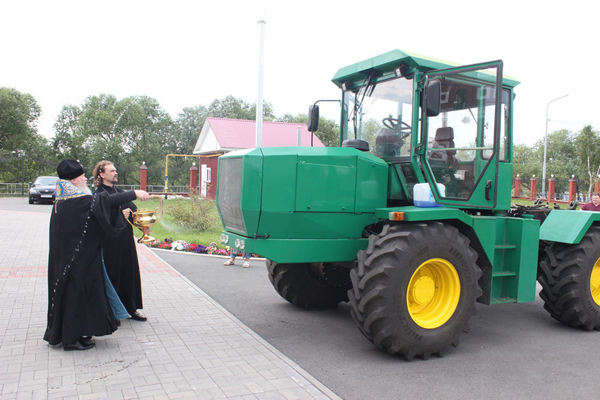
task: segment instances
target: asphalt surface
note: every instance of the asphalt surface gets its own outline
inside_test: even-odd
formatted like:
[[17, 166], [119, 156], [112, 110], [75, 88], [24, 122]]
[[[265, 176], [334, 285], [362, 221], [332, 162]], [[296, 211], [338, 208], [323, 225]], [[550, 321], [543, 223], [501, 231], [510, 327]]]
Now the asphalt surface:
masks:
[[155, 251], [159, 255], [259, 335], [344, 399], [598, 399], [600, 391], [600, 358], [593, 355], [600, 347], [600, 332], [588, 332], [563, 326], [550, 317], [539, 298], [533, 303], [493, 305], [478, 305], [478, 313], [470, 320], [471, 332], [461, 335], [461, 343], [442, 358], [433, 357], [427, 361], [416, 359], [409, 362], [380, 351], [360, 333], [350, 315], [348, 306], [344, 303], [334, 310], [320, 311], [306, 311], [289, 304], [276, 293], [269, 280], [264, 262], [252, 260], [250, 268], [244, 269], [239, 265], [226, 267], [222, 265], [223, 259], [195, 256], [167, 251]]
[[[382, 352], [361, 335], [350, 316], [348, 306], [344, 304], [334, 310], [306, 311], [289, 304], [276, 293], [269, 281], [264, 262], [252, 260], [250, 268], [242, 269], [240, 259], [238, 265], [226, 267], [221, 264], [226, 259], [166, 251], [154, 251], [266, 341], [288, 357], [342, 398], [350, 400], [358, 399], [599, 399], [600, 383], [598, 376], [600, 361], [595, 352], [600, 348], [600, 332], [587, 332], [561, 325], [547, 314], [540, 299], [530, 303], [487, 306], [478, 305], [478, 314], [471, 319], [471, 331], [461, 336], [460, 347], [450, 350], [444, 358], [433, 357], [427, 361], [416, 359], [409, 362]], [[19, 211], [50, 211], [50, 205], [27, 205], [25, 201], [7, 207]]]

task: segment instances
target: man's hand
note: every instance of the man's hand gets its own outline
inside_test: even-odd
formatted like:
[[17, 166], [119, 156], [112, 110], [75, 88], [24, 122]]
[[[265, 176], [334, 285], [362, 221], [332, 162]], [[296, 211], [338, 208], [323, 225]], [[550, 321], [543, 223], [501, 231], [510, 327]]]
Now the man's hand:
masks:
[[131, 214], [131, 209], [129, 208], [125, 208], [127, 209], [123, 209], [122, 212], [126, 220], [127, 219], [128, 219]]
[[150, 194], [147, 192], [143, 190], [134, 190], [134, 191], [136, 195], [137, 199], [144, 201], [149, 199], [150, 198]]

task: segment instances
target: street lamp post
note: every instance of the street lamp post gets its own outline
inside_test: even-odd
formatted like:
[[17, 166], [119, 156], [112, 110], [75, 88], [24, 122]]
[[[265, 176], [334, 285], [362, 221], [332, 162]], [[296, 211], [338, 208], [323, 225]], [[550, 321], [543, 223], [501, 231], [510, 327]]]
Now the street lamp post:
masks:
[[542, 189], [542, 196], [546, 196], [546, 190], [545, 192], [546, 184], [546, 168], [547, 152], [548, 130], [548, 112], [550, 104], [558, 100], [568, 96], [568, 94], [567, 94], [552, 100], [548, 103], [546, 111], [546, 127], [545, 132], [544, 151], [543, 166]]
[[25, 194], [24, 184], [25, 178], [25, 168], [24, 163], [25, 159], [25, 155], [24, 151], [21, 155], [21, 165], [22, 169], [21, 170], [22, 174], [21, 179], [22, 179], [21, 192], [21, 196], [24, 196]]

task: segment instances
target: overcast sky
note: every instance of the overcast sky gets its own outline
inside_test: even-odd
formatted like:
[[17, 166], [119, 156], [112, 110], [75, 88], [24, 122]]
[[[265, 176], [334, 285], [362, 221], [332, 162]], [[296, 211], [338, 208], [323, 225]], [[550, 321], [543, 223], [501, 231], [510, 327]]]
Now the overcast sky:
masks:
[[[600, 60], [598, 7], [591, 1], [437, 1], [375, 0], [371, 1], [327, 0], [281, 1], [127, 0], [111, 1], [76, 0], [0, 0], [0, 38], [1, 44], [0, 87], [10, 87], [34, 96], [43, 110], [38, 130], [48, 138], [54, 135], [52, 125], [64, 104], [81, 105], [87, 96], [105, 93], [122, 98], [134, 95], [145, 95], [155, 98], [175, 119], [183, 108], [209, 104], [213, 100], [232, 95], [250, 103], [256, 102], [258, 85], [259, 20], [265, 18], [265, 50], [264, 99], [273, 105], [276, 115], [306, 113], [308, 106], [318, 99], [338, 99], [341, 95], [331, 79], [340, 67], [396, 49], [413, 52], [462, 64], [503, 59], [505, 73], [522, 82], [516, 89], [514, 133], [516, 143], [532, 144], [544, 137], [547, 105], [551, 100], [569, 94], [549, 107], [549, 132], [564, 128], [577, 132], [587, 123], [600, 130], [599, 100], [600, 82], [596, 76]], [[320, 111], [335, 120], [339, 111], [326, 103]]]

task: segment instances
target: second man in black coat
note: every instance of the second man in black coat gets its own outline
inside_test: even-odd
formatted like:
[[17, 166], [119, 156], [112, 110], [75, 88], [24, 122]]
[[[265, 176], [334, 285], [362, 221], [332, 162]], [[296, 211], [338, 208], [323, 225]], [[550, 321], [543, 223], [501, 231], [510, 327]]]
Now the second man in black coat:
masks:
[[[147, 321], [146, 317], [138, 310], [143, 308], [141, 282], [136, 246], [131, 225], [123, 220], [131, 218], [131, 213], [138, 209], [132, 201], [120, 206], [111, 208], [110, 218], [113, 222], [121, 218], [126, 226], [117, 238], [108, 238], [103, 247], [104, 262], [109, 277], [117, 293], [132, 319], [140, 321]], [[118, 180], [118, 174], [116, 168], [112, 162], [104, 160], [97, 163], [93, 170], [94, 184], [97, 193], [106, 192], [111, 195], [124, 192], [115, 186]]]

